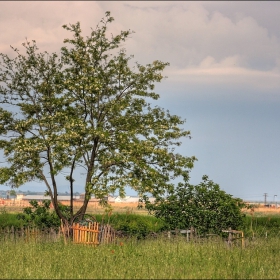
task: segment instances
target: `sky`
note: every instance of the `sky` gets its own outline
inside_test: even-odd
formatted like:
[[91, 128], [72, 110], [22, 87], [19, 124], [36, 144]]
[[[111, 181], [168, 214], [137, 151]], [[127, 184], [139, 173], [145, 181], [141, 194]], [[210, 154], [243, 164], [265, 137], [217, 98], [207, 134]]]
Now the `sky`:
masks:
[[[113, 1], [2, 1], [0, 5], [0, 53], [12, 54], [10, 45], [20, 48], [25, 39], [35, 39], [41, 51], [58, 52], [64, 39], [70, 35], [62, 28], [63, 24], [80, 22], [85, 35], [89, 34], [91, 28], [95, 27], [108, 10], [116, 20], [109, 27], [109, 31], [116, 35], [122, 30], [130, 29], [135, 31], [124, 45], [128, 54], [133, 54], [135, 60], [144, 65], [158, 59], [171, 64], [163, 72], [168, 78], [156, 85], [156, 91], [162, 97], [155, 103], [186, 120], [184, 128], [191, 131], [192, 139], [183, 139], [179, 152], [188, 156], [196, 156], [198, 160], [190, 174], [190, 183], [198, 184], [204, 174], [233, 196], [252, 201], [263, 201], [266, 192], [268, 201], [280, 200], [280, 27], [280, 1], [274, 1]], [[44, 191], [45, 187], [33, 182], [19, 188], [21, 190]], [[69, 191], [62, 183], [61, 191]], [[82, 175], [81, 186], [78, 190], [82, 192]], [[134, 193], [128, 190], [128, 195]]]

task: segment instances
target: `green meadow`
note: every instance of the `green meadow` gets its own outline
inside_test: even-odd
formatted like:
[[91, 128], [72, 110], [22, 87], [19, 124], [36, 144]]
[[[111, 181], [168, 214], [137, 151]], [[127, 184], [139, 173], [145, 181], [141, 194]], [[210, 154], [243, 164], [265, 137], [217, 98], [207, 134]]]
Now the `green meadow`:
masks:
[[[280, 279], [280, 273], [280, 216], [268, 216], [258, 217], [246, 216], [243, 230], [245, 235], [245, 247], [242, 249], [240, 240], [236, 240], [231, 248], [226, 244], [225, 239], [216, 236], [207, 238], [201, 237], [190, 242], [183, 236], [175, 236], [167, 237], [166, 229], [163, 222], [149, 215], [125, 214], [116, 213], [111, 215], [95, 215], [96, 221], [110, 223], [115, 228], [125, 233], [124, 237], [117, 239], [116, 244], [94, 246], [75, 244], [68, 240], [65, 245], [63, 238], [53, 241], [49, 239], [40, 238], [36, 239], [20, 237], [5, 233], [5, 229], [13, 227], [18, 229], [23, 227], [23, 222], [17, 218], [16, 214], [3, 211], [0, 215], [0, 279], [7, 279]], [[156, 237], [150, 234], [156, 232]]]
[[1, 279], [279, 279], [280, 275], [280, 247], [279, 238], [257, 239], [246, 244], [244, 250], [239, 246], [228, 248], [224, 242], [216, 242], [212, 241], [200, 243], [188, 242], [183, 238], [168, 239], [164, 237], [156, 239], [141, 240], [131, 239], [120, 241], [114, 245], [105, 245], [94, 247], [69, 243], [65, 245], [63, 242], [36, 242], [32, 241], [26, 242], [22, 239], [1, 241], [0, 268]]

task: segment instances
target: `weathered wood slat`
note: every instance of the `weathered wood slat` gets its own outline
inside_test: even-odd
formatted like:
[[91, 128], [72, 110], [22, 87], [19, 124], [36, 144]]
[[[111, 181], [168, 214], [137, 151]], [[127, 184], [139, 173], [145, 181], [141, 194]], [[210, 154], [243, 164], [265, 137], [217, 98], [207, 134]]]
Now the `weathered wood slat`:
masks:
[[100, 232], [98, 230], [86, 228], [87, 227], [80, 228], [78, 227], [74, 227], [72, 228], [78, 231], [94, 232]]
[[116, 237], [115, 230], [109, 225], [103, 225], [100, 227], [99, 223], [95, 222], [91, 222], [86, 226], [77, 224], [77, 223], [73, 224], [72, 228], [73, 230], [73, 242], [75, 243], [92, 244], [97, 245], [103, 243], [101, 244], [106, 244], [114, 242]]

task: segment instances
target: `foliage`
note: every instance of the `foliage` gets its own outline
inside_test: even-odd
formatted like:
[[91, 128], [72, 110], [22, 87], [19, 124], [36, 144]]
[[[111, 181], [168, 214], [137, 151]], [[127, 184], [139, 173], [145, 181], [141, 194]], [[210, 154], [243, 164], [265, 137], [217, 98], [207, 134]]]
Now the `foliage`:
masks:
[[154, 204], [147, 204], [147, 208], [155, 217], [163, 219], [168, 225], [170, 229], [188, 229], [193, 226], [199, 233], [212, 233], [221, 234], [221, 230], [230, 228], [237, 230], [242, 228], [244, 215], [242, 214], [241, 209], [245, 206], [240, 199], [234, 198], [230, 195], [220, 189], [219, 185], [209, 180], [207, 176], [203, 176], [203, 181], [198, 185], [193, 186], [187, 182], [185, 184], [179, 183], [177, 188], [170, 192], [167, 196], [157, 200]]
[[105, 223], [109, 222], [115, 230], [122, 232], [126, 236], [132, 236], [141, 239], [146, 237], [153, 233], [158, 233], [162, 231], [165, 227], [164, 223], [163, 221], [152, 216], [145, 215], [129, 214], [120, 214], [116, 214], [108, 215], [107, 216], [101, 215], [95, 215], [97, 221]]
[[[93, 216], [86, 213], [86, 218], [89, 218], [98, 222], [107, 224], [108, 223], [116, 230], [125, 236], [135, 237], [139, 239], [144, 238], [153, 233], [159, 233], [166, 228], [163, 221], [152, 216], [132, 214], [130, 213], [123, 214], [115, 213], [117, 214], [106, 213], [104, 214], [98, 214]], [[7, 213], [4, 209], [0, 215], [0, 228], [2, 228], [14, 226], [14, 227], [31, 226], [42, 229], [45, 228], [52, 228], [57, 229], [60, 225], [60, 220], [56, 213], [50, 209], [50, 200], [44, 200], [41, 205], [35, 200], [30, 202], [31, 207], [27, 207], [23, 209], [23, 213], [17, 214]], [[69, 216], [69, 207], [64, 205], [60, 204], [62, 211], [67, 211]]]
[[[168, 225], [163, 220], [150, 215], [126, 214], [115, 213], [111, 215], [96, 214], [93, 218], [92, 215], [88, 215], [88, 217], [102, 223], [108, 223], [113, 226], [116, 230], [121, 231], [126, 236], [142, 238], [146, 237], [153, 233], [160, 233], [168, 229]], [[280, 216], [258, 217], [245, 216], [243, 225], [241, 229], [244, 233], [246, 238], [259, 237], [265, 237], [266, 235], [269, 237], [279, 237], [280, 227]], [[9, 213], [3, 208], [0, 213], [0, 228], [4, 228], [13, 226], [15, 228], [19, 228], [28, 225], [32, 225], [30, 216], [26, 214], [19, 214]], [[52, 225], [59, 226], [59, 221], [57, 215], [53, 215]]]
[[21, 221], [18, 219], [16, 214], [8, 213], [5, 208], [3, 209], [1, 209], [0, 216], [0, 228], [5, 228], [9, 227], [20, 228], [24, 225], [23, 221]]
[[246, 216], [244, 219], [244, 232], [245, 236], [250, 237], [263, 237], [268, 235], [269, 236], [279, 236], [280, 230], [280, 216], [266, 216], [257, 217], [253, 216], [249, 215], [251, 216]]
[[[112, 212], [106, 212], [106, 210], [104, 215], [100, 214], [92, 216], [86, 214], [86, 216], [100, 223], [110, 224], [115, 230], [120, 231], [123, 235], [127, 236], [131, 236], [139, 238], [144, 238], [152, 233], [156, 233], [161, 231], [165, 228], [164, 223], [160, 220], [152, 216], [140, 215], [126, 213], [128, 214], [112, 214]], [[36, 200], [30, 201], [31, 207], [24, 208], [23, 213], [16, 215], [18, 219], [23, 221], [25, 225], [31, 225], [40, 228], [58, 228], [60, 225], [60, 220], [56, 213], [50, 209], [50, 200], [45, 200], [40, 204]], [[60, 203], [61, 211], [66, 212], [65, 215], [69, 215], [69, 207]]]
[[[125, 192], [125, 187], [130, 186], [146, 199], [145, 193], [150, 193], [154, 196], [162, 195], [166, 191], [173, 187], [173, 179], [182, 176], [186, 177], [196, 158], [179, 155], [173, 150], [179, 145], [181, 137], [190, 137], [190, 133], [180, 127], [184, 122], [181, 118], [147, 102], [148, 98], [156, 100], [160, 97], [154, 91], [154, 86], [164, 78], [162, 72], [168, 64], [157, 60], [144, 66], [137, 62], [132, 66], [132, 56], [128, 56], [122, 45], [132, 33], [132, 31], [121, 31], [119, 35], [107, 36], [107, 25], [114, 20], [107, 11], [106, 16], [95, 29], [86, 37], [82, 36], [80, 23], [66, 25], [62, 27], [73, 34], [73, 38], [64, 40], [65, 45], [61, 49], [60, 53], [39, 52], [35, 39], [22, 44], [26, 52], [23, 56], [17, 48], [13, 48], [15, 55], [15, 59], [0, 53], [0, 135], [6, 136], [0, 139], [0, 147], [3, 151], [7, 163], [5, 167], [0, 167], [0, 184], [7, 184], [15, 188], [34, 180], [44, 182], [58, 216], [66, 223], [84, 215], [91, 195], [101, 198], [118, 190], [122, 197]], [[70, 220], [60, 210], [57, 199], [58, 189], [57, 176], [65, 176], [71, 197]], [[82, 171], [84, 175], [85, 198], [82, 206], [75, 214], [73, 208], [73, 198], [76, 177], [80, 177]]]
[[[60, 224], [60, 220], [55, 211], [51, 210], [50, 209], [51, 200], [46, 200], [42, 201], [42, 204], [40, 204], [35, 200], [33, 200], [29, 202], [31, 206], [32, 207], [25, 207], [22, 214], [18, 214], [17, 216], [19, 220], [23, 220], [26, 226], [27, 225], [31, 225], [40, 228], [59, 228]], [[62, 204], [59, 204], [60, 210], [65, 216], [69, 218], [70, 214], [69, 207]]]

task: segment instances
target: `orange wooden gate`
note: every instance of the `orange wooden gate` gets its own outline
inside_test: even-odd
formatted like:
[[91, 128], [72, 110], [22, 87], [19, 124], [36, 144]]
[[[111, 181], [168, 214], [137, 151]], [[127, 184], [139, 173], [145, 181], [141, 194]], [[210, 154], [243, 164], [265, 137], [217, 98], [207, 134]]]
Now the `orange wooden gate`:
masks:
[[77, 223], [74, 223], [72, 227], [73, 231], [73, 242], [76, 243], [90, 244], [94, 245], [103, 244], [113, 243], [115, 242], [116, 234], [114, 229], [109, 225], [101, 225], [100, 227], [100, 224], [96, 222], [90, 222], [86, 225], [81, 225]]
[[96, 222], [92, 222], [94, 223], [90, 223], [86, 226], [79, 225], [78, 223], [74, 223], [72, 227], [73, 231], [73, 242], [76, 243], [90, 244], [94, 245], [98, 245], [99, 243], [99, 224]]

